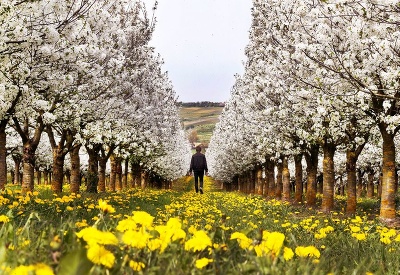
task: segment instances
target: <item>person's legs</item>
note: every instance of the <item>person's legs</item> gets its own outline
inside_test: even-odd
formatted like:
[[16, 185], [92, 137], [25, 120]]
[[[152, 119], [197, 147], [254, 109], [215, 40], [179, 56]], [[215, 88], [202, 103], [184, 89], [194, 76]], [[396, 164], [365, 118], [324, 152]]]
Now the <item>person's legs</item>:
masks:
[[199, 172], [198, 177], [199, 175], [200, 187], [200, 193], [203, 194], [203, 185], [204, 171], [200, 171], [202, 172]]
[[199, 190], [198, 191], [198, 186], [199, 176], [198, 172], [194, 171], [195, 186], [195, 190], [197, 194]]

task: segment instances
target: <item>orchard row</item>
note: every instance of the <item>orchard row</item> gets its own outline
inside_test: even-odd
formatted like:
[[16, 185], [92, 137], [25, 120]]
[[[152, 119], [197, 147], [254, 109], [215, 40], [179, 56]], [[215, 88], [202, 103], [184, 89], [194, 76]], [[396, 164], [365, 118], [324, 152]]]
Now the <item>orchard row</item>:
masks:
[[51, 182], [53, 191], [61, 192], [65, 168], [70, 175], [71, 192], [78, 192], [82, 176], [86, 178], [88, 192], [105, 191], [105, 175], [109, 159], [112, 159], [110, 190], [119, 189], [118, 179], [115, 187], [115, 175], [121, 175], [121, 164], [125, 161], [136, 174], [164, 181], [176, 178], [185, 174], [190, 156], [190, 146], [181, 127], [176, 101], [176, 96], [167, 74], [161, 68], [163, 61], [148, 44], [154, 28], [154, 22], [141, 1], [98, 1], [94, 0], [76, 1], [69, 0], [21, 1], [2, 1], [0, 8], [0, 23], [2, 27], [0, 33], [0, 188], [5, 189], [7, 171], [18, 177], [22, 166], [22, 192], [34, 190], [34, 171], [52, 174]]
[[226, 186], [290, 200], [295, 185], [295, 200], [300, 202], [304, 197], [308, 205], [315, 205], [318, 181], [322, 187], [322, 210], [328, 212], [334, 209], [334, 193], [341, 191], [347, 195], [347, 213], [355, 213], [357, 198], [368, 181], [370, 195], [375, 189], [380, 193], [380, 216], [383, 220], [396, 218], [396, 197], [398, 193], [398, 180], [397, 135], [400, 128], [400, 77], [399, 70], [400, 16], [398, 2], [390, 0], [382, 1], [366, 0], [358, 1], [336, 0], [330, 1], [294, 0], [255, 0], [253, 4], [249, 44], [246, 49], [245, 73], [237, 77], [231, 93], [231, 100], [226, 104], [207, 151], [211, 174], [216, 178], [225, 182]]

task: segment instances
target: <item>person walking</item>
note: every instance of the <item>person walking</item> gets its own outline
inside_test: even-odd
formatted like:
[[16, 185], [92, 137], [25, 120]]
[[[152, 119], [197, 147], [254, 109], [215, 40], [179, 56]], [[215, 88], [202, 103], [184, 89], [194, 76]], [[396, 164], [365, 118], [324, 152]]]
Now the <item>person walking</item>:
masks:
[[[196, 149], [196, 153], [192, 155], [189, 172], [191, 176], [193, 171], [194, 175], [195, 183], [195, 190], [197, 194], [200, 190], [200, 193], [203, 194], [203, 180], [204, 174], [205, 172], [207, 176], [208, 174], [208, 170], [207, 163], [205, 155], [201, 153], [201, 147], [197, 145]], [[199, 181], [200, 183], [200, 189], [199, 186]]]

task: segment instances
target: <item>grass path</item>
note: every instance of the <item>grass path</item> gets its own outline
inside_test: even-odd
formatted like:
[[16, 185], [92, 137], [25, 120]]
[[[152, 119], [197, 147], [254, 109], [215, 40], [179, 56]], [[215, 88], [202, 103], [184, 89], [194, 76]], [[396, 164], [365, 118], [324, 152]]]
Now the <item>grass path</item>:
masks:
[[[175, 181], [174, 182], [172, 186], [172, 190], [180, 192], [194, 192], [195, 189], [194, 184], [194, 177], [192, 176], [187, 176], [180, 178]], [[221, 190], [217, 185], [217, 184], [212, 177], [205, 176], [204, 179], [204, 192], [220, 192]]]

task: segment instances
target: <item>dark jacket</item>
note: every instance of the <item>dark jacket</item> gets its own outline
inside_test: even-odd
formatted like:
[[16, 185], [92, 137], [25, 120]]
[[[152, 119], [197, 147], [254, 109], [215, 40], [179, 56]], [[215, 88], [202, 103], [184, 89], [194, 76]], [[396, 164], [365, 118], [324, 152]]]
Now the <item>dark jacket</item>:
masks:
[[208, 172], [207, 164], [206, 160], [205, 155], [199, 152], [196, 152], [192, 157], [190, 167], [190, 172], [195, 171], [203, 171]]

